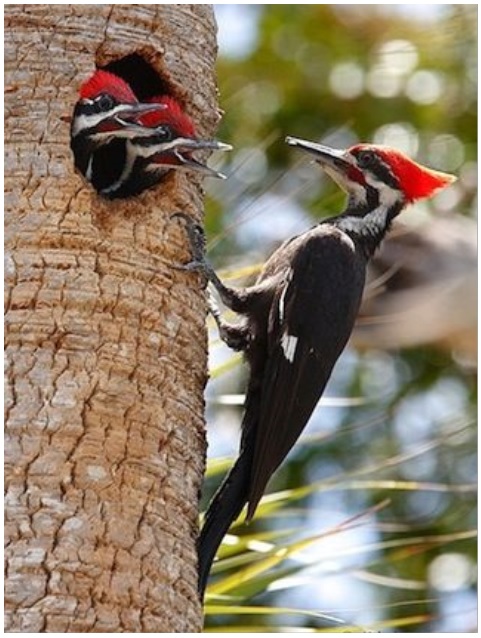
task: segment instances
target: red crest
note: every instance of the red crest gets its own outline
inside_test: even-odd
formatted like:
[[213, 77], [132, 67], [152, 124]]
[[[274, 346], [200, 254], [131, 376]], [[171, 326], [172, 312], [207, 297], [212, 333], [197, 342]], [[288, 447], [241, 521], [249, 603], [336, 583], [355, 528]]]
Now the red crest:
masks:
[[81, 99], [94, 99], [100, 95], [106, 93], [116, 99], [119, 103], [134, 104], [139, 102], [128, 84], [121, 78], [109, 72], [105, 71], [99, 69], [85, 82], [80, 86], [80, 95]]
[[164, 110], [145, 114], [139, 120], [144, 126], [151, 127], [156, 127], [165, 124], [170, 126], [180, 135], [189, 138], [195, 138], [196, 134], [194, 125], [190, 117], [185, 114], [177, 101], [168, 96], [157, 96], [146, 101], [150, 103], [158, 103], [167, 106]]
[[412, 202], [416, 200], [430, 197], [436, 194], [440, 190], [448, 186], [456, 180], [455, 176], [428, 168], [417, 163], [409, 158], [401, 152], [386, 146], [365, 144], [360, 144], [350, 149], [350, 151], [371, 150], [378, 154], [391, 169], [398, 181], [401, 188], [405, 195], [407, 201]]

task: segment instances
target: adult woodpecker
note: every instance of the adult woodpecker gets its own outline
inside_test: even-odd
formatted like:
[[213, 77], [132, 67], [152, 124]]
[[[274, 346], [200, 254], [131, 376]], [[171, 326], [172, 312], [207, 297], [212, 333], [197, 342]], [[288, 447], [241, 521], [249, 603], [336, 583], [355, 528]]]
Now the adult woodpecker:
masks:
[[320, 166], [348, 195], [346, 208], [339, 216], [326, 219], [309, 230], [283, 243], [267, 261], [256, 283], [251, 287], [235, 290], [224, 285], [204, 258], [202, 230], [183, 214], [192, 245], [193, 261], [184, 268], [203, 272], [216, 289], [225, 305], [244, 317], [239, 325], [226, 324], [215, 311], [222, 338], [232, 347], [244, 351], [250, 370], [242, 427], [239, 456], [209, 506], [198, 543], [199, 563], [199, 592], [203, 595], [212, 561], [224, 535], [247, 502], [247, 521], [252, 518], [269, 479], [301, 434], [322, 394], [335, 364], [351, 334], [363, 293], [367, 263], [387, 232], [394, 218], [409, 204], [419, 199], [430, 197], [453, 181], [454, 177], [419, 165], [394, 149], [382, 146], [359, 144], [343, 151], [288, 136], [287, 143], [311, 155]]
[[122, 79], [111, 73], [99, 70], [80, 88], [80, 98], [75, 107], [71, 128], [71, 146], [76, 167], [101, 195], [110, 199], [134, 196], [158, 183], [171, 168], [196, 170], [212, 176], [223, 177], [192, 157], [192, 152], [201, 149], [226, 150], [232, 148], [215, 140], [201, 140], [196, 137], [193, 123], [174, 99], [167, 96], [152, 98], [146, 103], [139, 103], [130, 86]]

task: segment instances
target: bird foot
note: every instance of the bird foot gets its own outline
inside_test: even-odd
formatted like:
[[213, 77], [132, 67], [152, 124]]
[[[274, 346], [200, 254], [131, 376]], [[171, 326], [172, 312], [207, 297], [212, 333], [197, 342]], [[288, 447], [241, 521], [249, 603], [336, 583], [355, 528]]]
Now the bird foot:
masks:
[[176, 264], [173, 266], [175, 269], [194, 272], [198, 272], [202, 274], [209, 280], [212, 269], [205, 258], [205, 235], [202, 226], [196, 222], [188, 215], [182, 212], [177, 212], [171, 216], [171, 220], [177, 218], [182, 220], [188, 237], [192, 258], [187, 264]]
[[208, 307], [209, 311], [216, 323], [221, 340], [230, 348], [237, 352], [246, 351], [249, 343], [249, 332], [247, 326], [230, 324], [223, 319], [219, 308], [216, 301], [210, 293], [208, 296]]
[[224, 285], [209, 262], [205, 259], [205, 236], [202, 226], [194, 221], [191, 217], [182, 212], [174, 213], [171, 218], [178, 218], [183, 220], [190, 244], [192, 255], [191, 261], [185, 264], [179, 265], [174, 265], [173, 267], [180, 270], [197, 272], [203, 275], [206, 279], [206, 283], [210, 282], [218, 292], [224, 304], [228, 307], [235, 311], [240, 312], [245, 304], [243, 296], [236, 291]]

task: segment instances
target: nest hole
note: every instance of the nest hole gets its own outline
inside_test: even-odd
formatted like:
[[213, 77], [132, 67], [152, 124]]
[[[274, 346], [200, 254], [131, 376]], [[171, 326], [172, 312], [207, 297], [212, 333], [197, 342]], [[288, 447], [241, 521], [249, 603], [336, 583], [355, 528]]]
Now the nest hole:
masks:
[[144, 101], [150, 98], [162, 95], [167, 95], [182, 103], [177, 92], [172, 85], [171, 82], [164, 77], [139, 53], [132, 53], [100, 67], [104, 70], [112, 73], [122, 78], [129, 84], [139, 101]]

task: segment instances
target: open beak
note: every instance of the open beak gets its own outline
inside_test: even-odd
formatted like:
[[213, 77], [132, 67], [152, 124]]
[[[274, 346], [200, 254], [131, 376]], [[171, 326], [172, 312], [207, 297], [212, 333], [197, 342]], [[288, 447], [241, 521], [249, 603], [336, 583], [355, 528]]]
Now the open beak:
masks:
[[207, 150], [228, 151], [232, 149], [232, 146], [216, 140], [202, 140], [187, 138], [175, 138], [177, 139], [159, 145], [158, 151], [149, 156], [149, 164], [161, 167], [170, 167], [179, 169], [194, 170], [202, 173], [207, 176], [225, 179], [225, 175], [209, 167], [193, 157], [192, 153], [198, 150]]
[[158, 112], [165, 110], [167, 106], [163, 104], [155, 103], [137, 103], [135, 104], [126, 104], [118, 106], [113, 114], [109, 115], [99, 122], [95, 129], [96, 136], [108, 135], [115, 133], [117, 137], [127, 138], [142, 137], [150, 137], [152, 134], [152, 129], [145, 127], [137, 121], [147, 113]]

